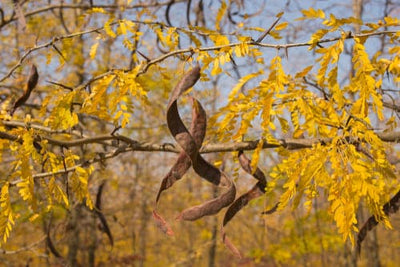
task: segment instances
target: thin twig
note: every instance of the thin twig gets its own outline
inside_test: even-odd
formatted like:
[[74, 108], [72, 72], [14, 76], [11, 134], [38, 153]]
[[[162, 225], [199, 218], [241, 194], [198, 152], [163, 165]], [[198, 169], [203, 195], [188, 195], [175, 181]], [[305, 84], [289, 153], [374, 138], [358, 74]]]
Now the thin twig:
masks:
[[9, 255], [11, 254], [15, 254], [27, 251], [32, 250], [32, 247], [33, 248], [41, 243], [46, 240], [46, 235], [42, 237], [37, 241], [29, 245], [16, 250], [11, 251], [9, 250], [0, 249], [0, 254], [5, 254]]
[[[226, 45], [214, 46], [199, 48], [191, 48], [193, 47], [172, 51], [161, 56], [157, 58], [147, 62], [142, 69], [138, 74], [138, 76], [146, 72], [150, 66], [165, 60], [170, 57], [181, 54], [190, 53], [197, 51], [205, 52], [206, 51], [215, 51], [238, 46], [245, 44], [248, 45], [258, 46], [268, 48], [273, 48], [278, 50], [281, 49], [286, 49], [296, 47], [301, 47], [310, 46], [314, 44], [310, 42], [295, 43], [287, 44], [276, 44], [260, 43], [253, 41], [246, 42], [239, 42], [231, 43]], [[348, 35], [345, 39], [353, 39], [356, 37], [363, 37], [376, 36], [386, 34], [393, 34], [398, 33], [395, 31], [383, 31], [379, 32], [369, 33], [353, 35]], [[341, 37], [334, 37], [336, 38], [331, 38], [320, 40], [319, 43], [325, 43], [337, 41], [343, 38]]]
[[279, 21], [281, 18], [282, 17], [278, 17], [275, 21], [270, 27], [270, 28], [263, 32], [263, 34], [254, 42], [258, 43], [262, 42], [262, 41], [271, 31]]
[[73, 33], [68, 35], [61, 36], [53, 38], [52, 40], [40, 45], [33, 47], [29, 49], [23, 54], [19, 60], [10, 70], [7, 74], [0, 79], [0, 83], [2, 82], [11, 76], [16, 69], [21, 66], [25, 59], [32, 53], [38, 50], [52, 46], [57, 42], [62, 41], [60, 40], [68, 39], [99, 31], [103, 29], [105, 27], [100, 27], [98, 28], [80, 32]]
[[20, 121], [14, 121], [0, 120], [0, 124], [11, 127], [22, 127], [31, 128], [45, 132], [51, 134], [72, 134], [76, 136], [82, 137], [86, 137], [83, 135], [78, 131], [72, 130], [74, 131], [60, 130], [54, 130], [48, 127], [47, 127], [33, 123], [30, 123], [28, 124], [24, 122]]

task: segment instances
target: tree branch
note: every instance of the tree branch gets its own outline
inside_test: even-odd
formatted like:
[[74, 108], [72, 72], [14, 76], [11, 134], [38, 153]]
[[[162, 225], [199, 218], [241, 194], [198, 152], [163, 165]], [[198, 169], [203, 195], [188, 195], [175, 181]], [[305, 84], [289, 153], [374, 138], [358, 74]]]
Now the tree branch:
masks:
[[[238, 42], [232, 43], [225, 45], [205, 47], [195, 48], [192, 47], [183, 49], [175, 50], [165, 54], [159, 57], [149, 61], [144, 64], [141, 70], [137, 75], [139, 76], [147, 72], [150, 66], [161, 62], [170, 57], [182, 54], [193, 53], [200, 51], [204, 52], [209, 51], [217, 51], [222, 49], [234, 47], [239, 46], [244, 44], [254, 46], [277, 49], [277, 50], [298, 47], [304, 47], [313, 45], [313, 43], [309, 42], [296, 43], [286, 44], [276, 44], [260, 43], [253, 41], [249, 41], [247, 42]], [[362, 34], [348, 35], [345, 39], [353, 39], [357, 37], [366, 37], [383, 35], [388, 34], [394, 34], [398, 32], [394, 31], [382, 31], [380, 32], [366, 33]], [[334, 38], [330, 38], [324, 39], [319, 41], [319, 43], [327, 43], [337, 41], [343, 37], [336, 37]], [[111, 74], [115, 74], [114, 71], [110, 71], [96, 77], [92, 79], [94, 81]], [[129, 70], [124, 70], [120, 69], [123, 71], [131, 71]], [[85, 84], [87, 87], [88, 83]]]
[[[287, 44], [277, 44], [258, 43], [254, 41], [249, 41], [247, 42], [238, 42], [217, 46], [194, 48], [193, 47], [172, 51], [152, 60], [148, 61], [137, 74], [139, 76], [147, 72], [148, 68], [153, 65], [173, 56], [182, 54], [193, 53], [196, 51], [217, 51], [226, 48], [239, 46], [244, 44], [276, 49], [286, 49], [296, 47], [312, 46], [312, 42], [307, 42]], [[89, 30], [70, 34], [53, 38], [51, 41], [34, 47], [27, 50], [15, 65], [10, 70], [7, 74], [0, 79], [0, 83], [10, 77], [17, 68], [21, 66], [24, 61], [32, 52], [52, 46], [59, 41], [100, 31], [104, 29], [104, 27], [101, 27]], [[97, 80], [109, 75], [115, 75], [116, 70], [128, 72], [131, 69], [113, 69], [94, 77], [82, 85], [81, 85], [76, 88], [83, 88]], [[382, 31], [380, 32], [368, 33], [352, 35], [348, 35], [345, 39], [353, 39], [356, 37], [365, 37], [389, 34], [395, 34], [397, 31]], [[330, 38], [318, 41], [320, 43], [326, 43], [340, 40], [343, 37], [337, 37], [335, 38]], [[114, 25], [119, 22], [114, 22], [109, 25]], [[149, 24], [148, 22], [140, 22], [142, 23]]]
[[[125, 151], [170, 152], [177, 153], [181, 151], [173, 145], [168, 143], [159, 144], [140, 142], [123, 135], [115, 135], [105, 134], [96, 136], [83, 138], [72, 140], [61, 140], [44, 136], [35, 136], [34, 141], [48, 140], [48, 143], [53, 145], [65, 147], [72, 147], [90, 144], [102, 143], [104, 141], [108, 141], [115, 140], [127, 143], [130, 147]], [[331, 142], [332, 138], [309, 138], [297, 139], [288, 138], [284, 139], [278, 139], [278, 142], [270, 143], [264, 140], [263, 149], [282, 147], [289, 150], [294, 150], [306, 148], [310, 148], [317, 143], [326, 144]], [[247, 141], [231, 143], [225, 143], [207, 144], [200, 149], [200, 153], [232, 152], [235, 151], [254, 150], [257, 146], [259, 140], [255, 140], [251, 141]], [[377, 133], [377, 135], [382, 141], [400, 143], [400, 132], [389, 132], [387, 133]], [[0, 138], [12, 141], [22, 142], [20, 137], [0, 130]]]
[[[21, 66], [25, 59], [32, 53], [36, 51], [44, 48], [51, 47], [56, 43], [64, 39], [74, 38], [75, 37], [99, 31], [104, 29], [104, 27], [100, 27], [98, 28], [89, 30], [70, 34], [53, 38], [52, 40], [45, 43], [41, 45], [36, 46], [29, 49], [23, 54], [19, 60], [9, 71], [6, 75], [1, 78], [0, 79], [0, 83], [2, 82], [11, 76], [16, 69]], [[109, 25], [112, 25], [118, 23], [116, 22], [113, 23]]]
[[43, 236], [37, 241], [29, 245], [16, 250], [11, 251], [9, 250], [0, 249], [0, 254], [7, 254], [5, 255], [15, 254], [23, 252], [30, 250], [34, 247], [38, 245], [44, 241], [46, 240], [46, 236]]
[[40, 125], [31, 123], [27, 123], [20, 121], [16, 121], [0, 120], [0, 124], [11, 127], [22, 127], [31, 128], [45, 132], [51, 134], [73, 134], [80, 137], [84, 137], [84, 135], [83, 135], [78, 131], [72, 130], [74, 131], [60, 130], [53, 130], [50, 128]]
[[[135, 9], [144, 8], [159, 7], [163, 6], [168, 5], [170, 1], [159, 3], [142, 4], [126, 5], [126, 6], [119, 4], [111, 4], [107, 5], [105, 4], [91, 5], [73, 4], [51, 5], [40, 8], [26, 13], [24, 15], [25, 18], [33, 16], [38, 14], [56, 9], [81, 9], [86, 10], [94, 8], [113, 9], [121, 9], [119, 8], [128, 9]], [[12, 15], [9, 19], [5, 19], [1, 21], [0, 25], [0, 29], [10, 23], [17, 20], [16, 14], [12, 14]], [[177, 0], [174, 2], [183, 2], [186, 0]]]
[[[128, 144], [130, 146], [120, 146], [113, 152], [105, 154], [99, 153], [97, 157], [83, 162], [72, 167], [53, 172], [41, 173], [32, 176], [35, 178], [41, 178], [72, 172], [78, 167], [86, 166], [95, 163], [104, 161], [115, 157], [122, 153], [134, 151], [153, 152], [166, 152], [179, 153], [180, 149], [169, 143], [160, 144], [146, 143], [140, 143], [128, 137], [120, 135], [101, 135], [99, 136], [91, 137], [68, 141], [64, 141], [43, 137], [37, 138], [37, 140], [46, 139], [51, 144], [67, 147], [77, 146], [85, 144], [91, 144], [109, 140], [119, 140]], [[311, 148], [315, 144], [319, 143], [324, 144], [331, 142], [332, 138], [315, 138], [293, 139], [290, 138], [286, 139], [281, 139], [276, 143], [269, 143], [264, 140], [263, 149], [282, 147], [289, 150], [295, 150], [307, 148]], [[241, 142], [220, 144], [210, 144], [206, 145], [200, 149], [200, 153], [207, 153], [226, 152], [252, 150], [256, 149], [259, 140]], [[378, 137], [385, 142], [400, 142], [400, 132], [392, 132], [388, 133], [377, 133]], [[0, 138], [14, 141], [23, 142], [19, 137], [0, 131]], [[21, 180], [17, 180], [10, 184], [15, 185]]]

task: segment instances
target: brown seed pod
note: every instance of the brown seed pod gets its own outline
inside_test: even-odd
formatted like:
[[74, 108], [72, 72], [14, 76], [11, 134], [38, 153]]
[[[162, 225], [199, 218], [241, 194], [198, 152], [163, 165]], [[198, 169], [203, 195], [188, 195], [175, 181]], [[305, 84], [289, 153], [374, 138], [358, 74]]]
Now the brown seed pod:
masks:
[[32, 91], [36, 86], [38, 81], [39, 76], [37, 70], [36, 66], [33, 63], [32, 65], [27, 83], [24, 94], [18, 99], [17, 100], [14, 105], [10, 112], [11, 117], [12, 116], [16, 109], [24, 104], [29, 98]]
[[[223, 208], [230, 205], [235, 200], [236, 188], [232, 180], [225, 174], [205, 160], [199, 153], [205, 133], [206, 125], [206, 115], [204, 110], [199, 101], [193, 98], [193, 116], [190, 131], [186, 128], [181, 119], [178, 110], [177, 101], [181, 94], [185, 92], [195, 84], [200, 76], [200, 66], [198, 65], [183, 76], [173, 91], [167, 109], [167, 123], [169, 130], [184, 152], [180, 154], [176, 163], [164, 179], [160, 188], [156, 201], [158, 201], [161, 192], [171, 186], [176, 181], [181, 178], [191, 165], [195, 172], [201, 177], [219, 187], [225, 188], [225, 191], [219, 196], [200, 205], [186, 209], [178, 217], [178, 219], [191, 221], [196, 220], [204, 216], [216, 214]], [[156, 212], [153, 216], [161, 227], [166, 233], [170, 228], [166, 223]]]

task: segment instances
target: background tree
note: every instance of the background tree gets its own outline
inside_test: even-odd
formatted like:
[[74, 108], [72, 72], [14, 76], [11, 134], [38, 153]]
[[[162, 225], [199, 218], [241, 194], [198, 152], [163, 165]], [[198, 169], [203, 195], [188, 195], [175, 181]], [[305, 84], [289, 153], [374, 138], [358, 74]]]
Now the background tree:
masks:
[[[354, 266], [368, 264], [391, 266], [399, 261], [399, 234], [396, 228], [399, 218], [395, 213], [400, 207], [398, 125], [399, 120], [400, 38], [399, 2], [387, 0], [342, 2], [334, 1], [318, 1], [307, 3], [292, 1], [129, 1], [17, 1], [3, 1], [0, 5], [0, 85], [1, 107], [0, 139], [1, 151], [0, 208], [1, 264], [93, 266], [125, 265], [155, 266], [159, 265], [218, 266], [248, 264], [252, 266], [279, 265], [329, 266], [335, 264]], [[205, 159], [222, 170], [236, 184], [237, 196], [248, 204], [242, 211], [237, 203], [213, 216], [207, 216], [193, 222], [173, 220], [181, 211], [219, 196], [225, 192], [203, 180], [190, 168], [180, 181], [161, 194], [157, 205], [155, 200], [162, 181], [182, 150], [170, 133], [166, 120], [167, 106], [172, 90], [188, 70], [196, 67], [199, 63], [201, 76], [192, 90], [182, 95], [178, 105], [182, 119], [188, 128], [191, 123], [190, 97], [197, 98], [207, 113], [207, 130], [200, 152]], [[243, 151], [252, 162], [239, 160], [238, 152]], [[241, 254], [241, 259], [233, 260], [231, 251]], [[225, 242], [231, 250], [225, 248], [220, 236], [228, 237]], [[153, 209], [162, 217], [152, 219]], [[361, 256], [357, 257], [357, 248], [361, 249]]]

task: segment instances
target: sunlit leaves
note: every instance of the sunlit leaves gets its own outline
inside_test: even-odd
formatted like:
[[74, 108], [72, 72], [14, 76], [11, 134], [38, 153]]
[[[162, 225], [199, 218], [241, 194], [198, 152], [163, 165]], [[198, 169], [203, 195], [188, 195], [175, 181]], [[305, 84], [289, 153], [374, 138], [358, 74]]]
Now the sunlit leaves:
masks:
[[335, 31], [340, 27], [344, 25], [353, 23], [354, 24], [361, 24], [362, 22], [362, 21], [353, 17], [339, 19], [337, 18], [332, 14], [330, 14], [329, 17], [329, 19], [324, 20], [322, 23], [330, 28], [330, 31]]
[[104, 25], [104, 29], [107, 35], [111, 37], [112, 38], [116, 38], [117, 36], [115, 32], [113, 30], [111, 26], [111, 24], [113, 21], [112, 17], [111, 19], [108, 20]]
[[89, 175], [93, 172], [93, 168], [94, 167], [90, 166], [88, 168], [76, 167], [75, 171], [73, 173], [70, 177], [70, 181], [71, 187], [77, 198], [80, 202], [84, 202], [85, 200], [86, 205], [91, 209], [93, 209], [93, 203], [90, 194], [88, 190], [88, 183]]
[[353, 110], [354, 114], [360, 115], [362, 117], [367, 117], [369, 112], [368, 101], [372, 98], [372, 102], [374, 110], [378, 116], [379, 119], [383, 119], [382, 108], [383, 110], [383, 105], [381, 97], [376, 91], [376, 81], [370, 74], [375, 70], [373, 65], [371, 63], [368, 55], [365, 50], [362, 41], [355, 37], [354, 54], [353, 58], [355, 73], [355, 75], [351, 82], [350, 86], [354, 91], [359, 89], [360, 93], [360, 97], [353, 106]]
[[13, 226], [15, 224], [14, 219], [14, 215], [12, 210], [10, 198], [9, 193], [9, 183], [7, 182], [2, 185], [0, 193], [0, 237], [3, 243], [5, 243], [9, 237]]
[[252, 155], [251, 164], [250, 162], [251, 169], [254, 173], [256, 171], [260, 156], [260, 153], [263, 147], [264, 141], [262, 138], [258, 143], [257, 146]]
[[248, 81], [262, 74], [263, 73], [260, 69], [260, 71], [255, 73], [251, 73], [241, 78], [235, 86], [234, 86], [229, 94], [229, 98], [228, 96], [229, 101], [234, 101], [237, 94]]
[[331, 63], [332, 64], [338, 64], [339, 59], [342, 52], [343, 52], [344, 46], [344, 41], [341, 39], [334, 44], [326, 48], [320, 48], [315, 51], [320, 54], [322, 55], [316, 61], [320, 63], [320, 67], [318, 71], [317, 77], [317, 81], [320, 86], [323, 86], [326, 78], [326, 73]]
[[384, 20], [387, 26], [400, 26], [400, 20], [399, 18], [389, 17], [385, 17]]
[[53, 108], [49, 117], [45, 122], [45, 125], [47, 125], [54, 129], [69, 129], [74, 126], [78, 123], [78, 117], [74, 109], [74, 101], [77, 96], [78, 91], [72, 91], [60, 96], [55, 99], [54, 108]]
[[96, 55], [97, 49], [99, 45], [99, 42], [97, 42], [93, 44], [90, 50], [89, 55], [91, 59], [94, 59]]
[[227, 37], [223, 35], [217, 34], [213, 35], [210, 35], [210, 39], [213, 41], [216, 46], [221, 46], [229, 44], [229, 41]]
[[[360, 201], [365, 200], [369, 208], [388, 226], [390, 226], [381, 208], [388, 199], [387, 194], [384, 192], [390, 190], [390, 179], [394, 179], [392, 167], [386, 163], [382, 164], [377, 161], [371, 161], [367, 155], [357, 148], [357, 145], [351, 144], [342, 137], [337, 137], [332, 140], [332, 144], [325, 146], [318, 145], [307, 151], [302, 151], [291, 153], [287, 160], [283, 161], [276, 170], [280, 169], [281, 177], [287, 177], [283, 186], [284, 192], [281, 197], [280, 202], [280, 209], [284, 208], [291, 200], [294, 209], [300, 203], [304, 194], [307, 194], [309, 200], [315, 198], [315, 186], [324, 189], [327, 194], [327, 198], [330, 202], [330, 211], [338, 227], [339, 231], [345, 239], [348, 238], [354, 242], [352, 232], [357, 230], [356, 225], [356, 214]], [[385, 158], [381, 158], [381, 163], [386, 162]], [[392, 172], [392, 176], [387, 174]]]
[[[297, 26], [284, 22], [274, 25], [268, 34], [276, 40], [268, 39], [258, 44], [253, 38], [265, 33], [270, 17], [261, 19], [261, 24], [248, 23], [250, 16], [237, 3], [217, 0], [206, 24], [198, 21], [189, 26], [177, 21], [167, 26], [158, 16], [163, 10], [153, 13], [146, 8], [129, 8], [130, 16], [117, 16], [120, 9], [110, 8], [86, 8], [74, 24], [70, 19], [70, 9], [62, 10], [67, 27], [53, 36], [63, 36], [67, 31], [76, 37], [54, 39], [55, 46], [36, 50], [25, 59], [41, 62], [47, 61], [39, 89], [28, 104], [20, 110], [15, 118], [27, 125], [15, 128], [1, 127], [3, 131], [13, 135], [17, 140], [4, 140], [0, 142], [1, 153], [10, 157], [11, 174], [1, 182], [0, 236], [7, 237], [15, 216], [12, 212], [9, 190], [18, 206], [21, 202], [36, 215], [27, 214], [27, 218], [35, 219], [41, 212], [34, 210], [37, 203], [44, 204], [48, 212], [59, 206], [70, 209], [77, 201], [93, 206], [89, 196], [92, 167], [84, 162], [97, 162], [97, 153], [111, 153], [117, 143], [109, 141], [100, 144], [87, 144], [74, 148], [59, 146], [46, 139], [65, 140], [82, 139], [100, 134], [109, 134], [115, 129], [119, 129], [121, 134], [164, 142], [165, 127], [163, 121], [168, 92], [177, 77], [169, 73], [198, 62], [202, 69], [202, 81], [191, 93], [208, 103], [211, 98], [217, 105], [205, 105], [210, 115], [208, 139], [236, 142], [260, 140], [253, 153], [253, 170], [257, 163], [276, 165], [270, 173], [272, 182], [268, 184], [268, 192], [282, 192], [280, 208], [300, 207], [311, 214], [315, 198], [321, 196], [328, 201], [329, 212], [343, 237], [351, 238], [356, 229], [355, 215], [361, 203], [386, 226], [391, 226], [381, 208], [396, 186], [396, 177], [386, 155], [388, 149], [377, 136], [376, 130], [397, 130], [398, 117], [396, 112], [386, 112], [388, 96], [385, 91], [396, 91], [396, 82], [400, 82], [400, 50], [398, 46], [400, 34], [394, 32], [399, 25], [399, 18], [386, 17], [380, 21], [365, 24], [354, 18], [345, 18], [313, 8], [302, 11], [302, 20], [308, 20], [305, 25], [310, 32], [304, 39], [307, 43], [287, 43], [280, 35], [287, 37], [287, 30], [296, 35]], [[374, 33], [379, 30], [387, 31], [385, 44], [379, 53], [370, 54], [378, 37], [369, 38], [365, 33]], [[312, 140], [314, 145], [310, 148], [292, 151], [286, 140], [305, 142]], [[14, 93], [12, 79], [18, 80], [21, 75], [16, 71], [4, 86], [5, 95]], [[215, 100], [207, 88], [216, 82], [220, 95], [228, 98]], [[32, 14], [28, 27], [32, 31], [41, 21]], [[41, 31], [36, 45], [42, 44], [43, 35], [51, 40], [48, 31]], [[302, 46], [309, 48], [306, 58], [297, 58]], [[289, 259], [291, 254], [280, 251], [276, 251], [276, 258]], [[261, 150], [271, 146], [281, 146], [265, 155]], [[27, 114], [33, 117], [36, 127], [31, 128], [31, 121], [22, 119]], [[347, 31], [355, 26], [360, 26], [361, 35]], [[262, 257], [263, 253], [255, 249], [251, 254], [256, 258]], [[5, 115], [10, 100], [6, 99], [2, 104]], [[224, 27], [231, 20], [238, 20], [234, 27]], [[55, 73], [46, 77], [45, 71]], [[238, 13], [228, 10], [238, 8]], [[177, 8], [181, 5], [170, 2]]]
[[164, 30], [164, 28], [158, 26], [154, 26], [153, 29], [157, 36], [161, 44], [164, 48], [168, 48], [169, 50], [173, 50], [177, 48], [178, 47], [179, 39], [179, 35], [174, 27], [169, 27]]
[[286, 22], [284, 22], [279, 24], [274, 28], [277, 32], [278, 31], [285, 29], [288, 25], [290, 23]]
[[[48, 186], [48, 190], [51, 195], [52, 193], [52, 195], [57, 202], [63, 204], [67, 207], [69, 206], [68, 196], [66, 194], [61, 186], [62, 185], [59, 185], [54, 177], [51, 177], [47, 186]], [[52, 199], [51, 198], [49, 202], [52, 203]]]
[[218, 32], [220, 29], [220, 24], [223, 17], [227, 10], [227, 5], [225, 1], [223, 0], [221, 3], [221, 5], [217, 13], [216, 19], [215, 22], [215, 27], [217, 30]]
[[310, 50], [316, 47], [318, 43], [329, 31], [330, 30], [324, 29], [320, 29], [316, 31], [316, 32], [312, 34], [310, 42], [313, 44], [309, 47], [309, 51]]
[[32, 208], [35, 208], [34, 184], [32, 170], [33, 168], [30, 162], [31, 157], [35, 158], [37, 154], [36, 150], [33, 144], [33, 139], [32, 135], [33, 131], [26, 131], [23, 135], [23, 142], [17, 153], [17, 159], [18, 159], [15, 163], [15, 171], [13, 174], [14, 177], [20, 178], [20, 181], [16, 184], [19, 189], [19, 193], [24, 201], [28, 201], [32, 206]]
[[304, 17], [300, 18], [301, 19], [318, 19], [316, 18], [324, 19], [325, 17], [325, 13], [320, 9], [316, 10], [312, 8], [309, 8], [311, 9], [301, 11]]

